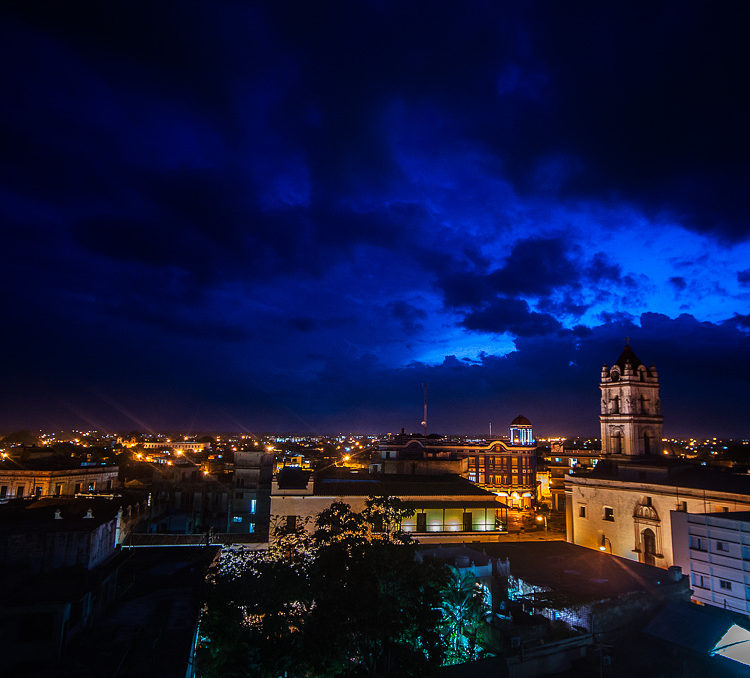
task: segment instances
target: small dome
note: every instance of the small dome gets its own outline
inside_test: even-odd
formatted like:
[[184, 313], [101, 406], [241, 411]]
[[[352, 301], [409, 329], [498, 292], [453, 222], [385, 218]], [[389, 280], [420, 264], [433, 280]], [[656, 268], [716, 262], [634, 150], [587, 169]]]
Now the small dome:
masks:
[[624, 349], [615, 364], [619, 366], [624, 371], [626, 363], [630, 363], [634, 371], [637, 370], [638, 366], [643, 365], [642, 361], [637, 357], [629, 344], [626, 344]]
[[511, 422], [511, 426], [532, 426], [531, 422], [523, 415], [519, 415]]

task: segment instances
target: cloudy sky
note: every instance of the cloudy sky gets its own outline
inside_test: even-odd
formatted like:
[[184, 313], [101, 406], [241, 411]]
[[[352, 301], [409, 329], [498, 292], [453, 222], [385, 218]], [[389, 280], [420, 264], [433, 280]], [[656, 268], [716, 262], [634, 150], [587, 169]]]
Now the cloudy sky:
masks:
[[5, 70], [0, 153], [1, 287], [3, 317], [0, 428], [82, 426], [106, 428], [379, 432], [420, 427], [423, 381], [429, 384], [430, 430], [445, 432], [499, 431], [520, 412], [543, 434], [596, 434], [600, 365], [615, 362], [628, 335], [638, 356], [660, 368], [666, 434], [750, 436], [747, 393], [750, 386], [750, 162], [747, 15], [745, 3], [554, 3], [428, 2], [119, 2], [97, 3], [9, 2], [0, 23], [0, 44]]

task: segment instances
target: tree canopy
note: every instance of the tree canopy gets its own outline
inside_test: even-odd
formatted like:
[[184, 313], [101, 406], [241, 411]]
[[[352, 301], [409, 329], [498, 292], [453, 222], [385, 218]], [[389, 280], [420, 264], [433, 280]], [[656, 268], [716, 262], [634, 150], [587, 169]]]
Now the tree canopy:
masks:
[[430, 676], [445, 661], [449, 646], [444, 624], [443, 593], [451, 575], [447, 567], [428, 560], [419, 563], [414, 556], [415, 543], [400, 528], [401, 520], [412, 512], [396, 498], [370, 497], [363, 512], [354, 512], [346, 503], [336, 502], [318, 515], [312, 532], [303, 525], [288, 527], [284, 522], [273, 529], [273, 539], [267, 552], [260, 555], [231, 557], [211, 584], [201, 628], [197, 662], [199, 674], [208, 678], [243, 676], [319, 676], [324, 678], [369, 676]]

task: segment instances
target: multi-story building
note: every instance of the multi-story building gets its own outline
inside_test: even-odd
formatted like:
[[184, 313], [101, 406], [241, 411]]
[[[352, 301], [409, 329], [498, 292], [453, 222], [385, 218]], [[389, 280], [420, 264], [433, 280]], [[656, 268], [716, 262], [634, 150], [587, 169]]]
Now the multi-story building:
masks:
[[119, 467], [115, 465], [96, 465], [82, 466], [63, 459], [41, 459], [21, 464], [10, 457], [6, 457], [0, 463], [0, 502], [16, 498], [58, 496], [73, 496], [80, 493], [107, 492], [111, 491], [119, 486], [118, 476]]
[[442, 459], [468, 459], [468, 480], [499, 496], [510, 508], [530, 508], [535, 504], [537, 486], [536, 475], [536, 448], [534, 442], [532, 425], [526, 417], [519, 416], [511, 423], [509, 440], [496, 439], [485, 443], [467, 443], [438, 437], [398, 436], [392, 441], [381, 443], [380, 450], [382, 459], [407, 459], [411, 458]]
[[236, 451], [234, 455], [234, 465], [233, 492], [230, 505], [231, 517], [229, 532], [234, 533], [248, 534], [267, 531], [270, 499], [270, 473], [273, 463], [273, 456], [263, 451]]
[[750, 611], [750, 511], [737, 512], [699, 513], [673, 513], [671, 517], [672, 542], [675, 561], [690, 576], [693, 601], [724, 608], [747, 615]]

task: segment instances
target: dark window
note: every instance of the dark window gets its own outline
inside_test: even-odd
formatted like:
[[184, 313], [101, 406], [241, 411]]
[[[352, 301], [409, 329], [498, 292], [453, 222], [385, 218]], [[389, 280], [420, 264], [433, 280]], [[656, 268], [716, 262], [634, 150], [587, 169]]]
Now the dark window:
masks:
[[695, 550], [702, 551], [706, 551], [705, 544], [701, 538], [692, 536], [690, 538], [690, 548]]
[[6, 486], [0, 486], [0, 499], [5, 498], [6, 498], [7, 494], [8, 487]]
[[417, 514], [416, 531], [421, 533], [426, 532], [426, 513], [422, 512]]
[[467, 532], [471, 532], [473, 528], [472, 513], [470, 512], [465, 512], [463, 515], [463, 530]]
[[716, 543], [716, 547], [717, 551], [728, 552], [729, 548], [726, 542], [718, 541]]
[[586, 507], [584, 506], [579, 506], [579, 517], [582, 518], [586, 518]]
[[21, 486], [17, 488], [16, 495], [17, 498], [22, 498], [24, 495], [24, 488], [25, 487]]
[[724, 580], [719, 580], [720, 588], [726, 590], [731, 590], [732, 586], [731, 582]]
[[55, 485], [55, 494], [56, 496], [60, 496], [62, 493], [62, 489], [63, 485], [59, 483]]
[[687, 512], [687, 503], [686, 501], [682, 501], [677, 504], [677, 511], [683, 512]]
[[604, 507], [604, 514], [603, 519], [607, 521], [611, 521], [614, 522], [614, 509], [610, 507]]
[[286, 525], [287, 529], [292, 530], [296, 529], [297, 525], [297, 516], [295, 515], [289, 515], [288, 517], [287, 515]]

